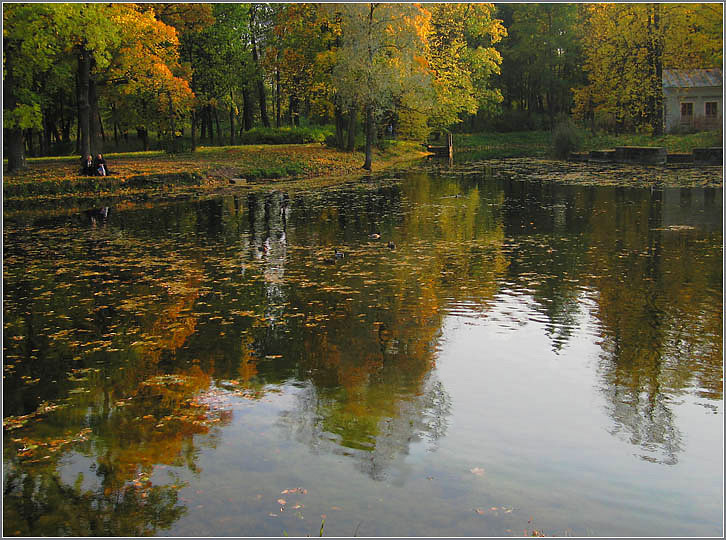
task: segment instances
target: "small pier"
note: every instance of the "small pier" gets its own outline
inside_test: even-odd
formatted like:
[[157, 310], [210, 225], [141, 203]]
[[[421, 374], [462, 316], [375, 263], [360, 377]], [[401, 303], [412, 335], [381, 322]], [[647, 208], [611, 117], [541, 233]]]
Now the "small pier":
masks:
[[453, 136], [451, 133], [447, 133], [446, 145], [442, 146], [430, 145], [427, 144], [426, 147], [427, 151], [438, 156], [446, 157], [450, 160], [453, 160]]

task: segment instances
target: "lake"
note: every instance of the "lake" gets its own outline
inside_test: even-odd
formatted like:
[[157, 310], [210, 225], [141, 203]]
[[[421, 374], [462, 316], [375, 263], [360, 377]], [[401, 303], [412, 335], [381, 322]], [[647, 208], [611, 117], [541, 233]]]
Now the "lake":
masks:
[[319, 536], [365, 536], [517, 536], [533, 534], [588, 536], [723, 536], [723, 283], [722, 189], [561, 185], [553, 182], [508, 180], [494, 175], [418, 171], [319, 189], [259, 187], [217, 196], [126, 203], [85, 211], [4, 214], [4, 440], [3, 445], [4, 535]]

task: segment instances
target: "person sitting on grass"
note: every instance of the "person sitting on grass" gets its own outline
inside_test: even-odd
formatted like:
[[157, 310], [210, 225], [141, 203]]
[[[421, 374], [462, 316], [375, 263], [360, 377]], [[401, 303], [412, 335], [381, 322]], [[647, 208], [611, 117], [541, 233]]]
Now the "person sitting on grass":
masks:
[[95, 174], [95, 168], [92, 159], [90, 155], [86, 155], [85, 157], [81, 158], [81, 174], [86, 175], [91, 175], [91, 176]]
[[100, 176], [108, 176], [109, 172], [106, 167], [106, 163], [101, 153], [99, 153], [93, 163], [93, 168], [96, 174]]

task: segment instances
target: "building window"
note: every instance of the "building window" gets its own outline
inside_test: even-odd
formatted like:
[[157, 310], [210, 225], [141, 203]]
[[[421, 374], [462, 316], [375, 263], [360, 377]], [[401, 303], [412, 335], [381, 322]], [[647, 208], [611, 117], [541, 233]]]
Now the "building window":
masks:
[[681, 122], [691, 122], [693, 117], [693, 102], [687, 102], [685, 103], [681, 103]]
[[706, 102], [705, 105], [705, 116], [708, 118], [716, 118], [718, 115], [718, 106], [717, 102]]

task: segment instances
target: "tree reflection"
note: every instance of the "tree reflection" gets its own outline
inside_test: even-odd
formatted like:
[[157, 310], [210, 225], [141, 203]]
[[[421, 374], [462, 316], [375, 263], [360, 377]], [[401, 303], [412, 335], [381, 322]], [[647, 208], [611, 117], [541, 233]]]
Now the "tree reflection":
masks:
[[[282, 355], [298, 358], [298, 368], [310, 381], [298, 395], [296, 408], [285, 412], [280, 421], [294, 437], [318, 451], [328, 451], [354, 457], [361, 471], [379, 480], [402, 472], [401, 465], [412, 444], [425, 441], [429, 450], [435, 450], [438, 439], [445, 435], [451, 400], [433, 370], [446, 304], [461, 293], [483, 305], [492, 299], [497, 289], [496, 280], [507, 267], [500, 250], [502, 234], [476, 184], [465, 186], [463, 196], [456, 197], [462, 187], [453, 181], [440, 183], [432, 194], [421, 188], [432, 186], [424, 176], [405, 186], [385, 186], [371, 190], [367, 197], [341, 190], [314, 202], [304, 201], [304, 221], [295, 211], [297, 200], [293, 198], [290, 219], [296, 235], [309, 241], [317, 233], [329, 239], [347, 238], [347, 256], [326, 267], [314, 256], [309, 265], [299, 265], [287, 274], [287, 312], [303, 316], [289, 318], [288, 329], [297, 347], [293, 350], [281, 349]], [[395, 241], [396, 251], [389, 251], [384, 242], [368, 241], [369, 231], [379, 231], [384, 238]], [[401, 201], [415, 199], [414, 212], [402, 212]], [[430, 204], [443, 199], [439, 208]], [[268, 341], [266, 350], [276, 346]]]
[[720, 284], [722, 277], [720, 249], [709, 233], [702, 241], [693, 230], [668, 229], [667, 216], [670, 208], [663, 206], [661, 194], [619, 188], [598, 191], [597, 207], [602, 211], [591, 219], [592, 242], [596, 248], [589, 251], [590, 281], [597, 291], [596, 308], [603, 340], [601, 370], [604, 394], [608, 397], [610, 413], [614, 421], [613, 434], [624, 434], [631, 443], [641, 448], [644, 459], [670, 464], [675, 464], [683, 442], [670, 406], [672, 398], [693, 388], [698, 395], [720, 399], [722, 381]]
[[185, 513], [185, 508], [178, 503], [177, 489], [162, 485], [139, 490], [135, 485], [126, 485], [115, 490], [95, 490], [82, 488], [82, 477], [73, 485], [65, 484], [57, 474], [51, 471], [38, 474], [29, 474], [13, 467], [5, 474], [3, 507], [4, 511], [4, 535], [27, 536], [151, 536], [169, 527]]
[[[585, 296], [593, 302], [603, 351], [599, 371], [614, 435], [626, 438], [647, 459], [672, 465], [684, 445], [672, 409], [673, 398], [689, 390], [706, 399], [722, 399], [722, 255], [720, 230], [676, 228], [702, 199], [711, 208], [698, 215], [717, 215], [713, 195], [670, 198], [656, 192], [484, 181], [475, 178], [411, 176], [404, 182], [374, 182], [311, 193], [271, 191], [157, 208], [129, 207], [110, 212], [102, 227], [82, 226], [87, 235], [64, 223], [44, 228], [3, 230], [6, 243], [4, 283], [5, 412], [6, 416], [5, 533], [56, 535], [158, 535], [185, 511], [176, 499], [179, 486], [149, 484], [160, 465], [197, 470], [195, 456], [200, 444], [213, 445], [232, 412], [219, 405], [222, 397], [260, 398], [271, 388], [288, 382], [301, 387], [295, 404], [278, 421], [313, 450], [349, 456], [370, 478], [395, 480], [405, 474], [405, 458], [416, 444], [433, 451], [447, 430], [451, 400], [434, 370], [445, 316], [455, 312], [474, 317], [494, 306], [503, 287], [526, 296], [546, 319], [544, 327], [559, 354], [577, 330]], [[92, 460], [98, 487], [61, 480], [62, 460], [75, 454]]]
[[[228, 422], [230, 412], [211, 409], [203, 399], [212, 379], [196, 364], [177, 366], [174, 357], [196, 330], [197, 316], [192, 309], [200, 295], [201, 268], [196, 258], [181, 257], [159, 242], [147, 247], [138, 237], [131, 241], [104, 227], [89, 238], [70, 243], [61, 257], [36, 261], [26, 268], [26, 289], [51, 291], [63, 285], [66, 274], [76, 275], [64, 295], [40, 294], [29, 299], [24, 316], [35, 323], [22, 338], [42, 342], [36, 362], [17, 361], [17, 371], [27, 374], [13, 380], [12, 391], [35, 399], [20, 409], [16, 401], [4, 401], [14, 411], [29, 413], [5, 418], [4, 457], [5, 468], [4, 531], [11, 535], [130, 536], [155, 534], [178, 519], [186, 509], [176, 501], [179, 485], [157, 485], [151, 480], [157, 466], [180, 466], [196, 471], [197, 435], [205, 434], [204, 444], [215, 445], [216, 427]], [[86, 487], [81, 477], [73, 486], [64, 482], [61, 470], [73, 455], [90, 457], [96, 477], [96, 487]], [[14, 322], [22, 308], [16, 305], [18, 297], [12, 297], [6, 315]], [[23, 380], [44, 380], [28, 392]], [[20, 357], [13, 344], [4, 348], [9, 357]], [[19, 327], [13, 324], [5, 326], [13, 335]], [[80, 258], [76, 250], [91, 254]], [[42, 240], [33, 249], [44, 249]], [[164, 364], [172, 364], [171, 374]]]

